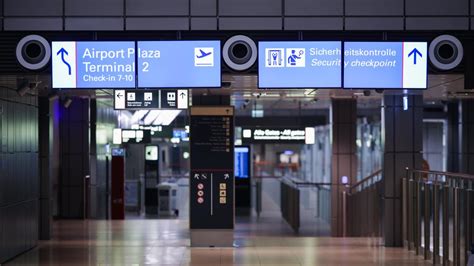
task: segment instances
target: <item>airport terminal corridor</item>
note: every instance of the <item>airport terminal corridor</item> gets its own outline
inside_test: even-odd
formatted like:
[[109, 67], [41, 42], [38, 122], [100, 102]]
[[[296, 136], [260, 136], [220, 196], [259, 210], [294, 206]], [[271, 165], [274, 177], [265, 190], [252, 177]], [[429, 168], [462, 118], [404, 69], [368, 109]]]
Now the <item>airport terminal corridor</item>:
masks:
[[170, 0], [0, 0], [0, 266], [7, 265], [141, 265], [361, 265], [425, 265], [474, 266], [474, 0]]

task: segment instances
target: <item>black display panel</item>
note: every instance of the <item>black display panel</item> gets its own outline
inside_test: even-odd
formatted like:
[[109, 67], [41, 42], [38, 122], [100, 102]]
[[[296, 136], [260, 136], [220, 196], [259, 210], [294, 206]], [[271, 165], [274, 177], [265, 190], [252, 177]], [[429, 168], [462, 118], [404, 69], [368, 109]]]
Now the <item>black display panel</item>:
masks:
[[240, 179], [248, 179], [250, 176], [250, 148], [247, 146], [237, 146], [234, 153], [235, 159], [234, 157], [235, 167], [234, 165], [235, 173], [234, 171], [235, 178]]
[[233, 118], [234, 111], [233, 107], [191, 107], [190, 134], [191, 167], [190, 186], [190, 229], [234, 229], [234, 223], [234, 116]]

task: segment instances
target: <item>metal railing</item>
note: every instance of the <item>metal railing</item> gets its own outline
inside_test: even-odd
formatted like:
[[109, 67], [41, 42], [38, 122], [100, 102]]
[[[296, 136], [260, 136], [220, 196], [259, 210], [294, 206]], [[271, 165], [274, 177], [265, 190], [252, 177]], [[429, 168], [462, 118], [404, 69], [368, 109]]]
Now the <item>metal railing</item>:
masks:
[[363, 236], [380, 237], [382, 233], [382, 225], [381, 221], [383, 204], [381, 195], [382, 183], [380, 182], [382, 179], [382, 170], [378, 170], [354, 184], [354, 185], [346, 187], [348, 188], [343, 193], [343, 208], [344, 212], [343, 217], [343, 222], [344, 236], [359, 237]]
[[414, 250], [417, 255], [423, 255], [425, 260], [432, 260], [433, 264], [454, 265], [466, 265], [470, 248], [473, 243], [473, 217], [472, 213], [474, 205], [474, 175], [433, 171], [414, 170], [406, 168], [406, 176], [402, 178], [403, 196], [403, 233], [405, 245], [409, 250]]

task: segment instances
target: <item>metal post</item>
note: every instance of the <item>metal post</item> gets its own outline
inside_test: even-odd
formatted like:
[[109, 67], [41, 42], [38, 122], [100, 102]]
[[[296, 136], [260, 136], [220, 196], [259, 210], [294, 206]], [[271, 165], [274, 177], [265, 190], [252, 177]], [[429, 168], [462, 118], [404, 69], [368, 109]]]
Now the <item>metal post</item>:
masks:
[[439, 264], [440, 262], [440, 258], [439, 249], [440, 245], [439, 241], [440, 239], [440, 211], [439, 196], [440, 186], [437, 182], [433, 187], [433, 254], [432, 258], [433, 260], [433, 264]]
[[442, 228], [443, 232], [443, 265], [450, 265], [449, 260], [449, 238], [450, 236], [449, 231], [450, 225], [449, 227], [450, 219], [450, 210], [449, 201], [450, 191], [453, 189], [448, 186], [444, 186], [443, 189], [443, 224]]
[[106, 185], [105, 183], [106, 189], [105, 187], [106, 191], [105, 196], [106, 196], [105, 205], [105, 216], [107, 221], [109, 218], [109, 198], [110, 190], [109, 186], [110, 181], [109, 172], [109, 158], [110, 157], [106, 156], [105, 161], [105, 169], [106, 173], [105, 178]]
[[415, 241], [414, 241], [416, 253], [418, 255], [420, 255], [421, 251], [421, 215], [422, 199], [421, 194], [422, 196], [422, 184], [421, 180], [416, 181], [417, 187], [416, 205], [415, 218], [415, 222], [414, 226], [416, 227], [415, 234]]
[[402, 178], [402, 203], [403, 223], [403, 235], [404, 245], [406, 245], [409, 249], [408, 232], [407, 226], [408, 224], [408, 213], [407, 208], [408, 204], [407, 200], [408, 190], [408, 183], [407, 178]]
[[414, 180], [409, 180], [408, 183], [408, 195], [407, 199], [408, 209], [407, 219], [408, 243], [408, 249], [411, 250], [414, 248], [414, 235], [415, 227], [414, 225], [415, 221], [414, 221], [416, 206], [414, 206], [415, 201], [414, 199], [416, 195], [414, 193], [416, 185]]
[[460, 266], [460, 250], [461, 252], [460, 243], [460, 225], [461, 227], [460, 220], [460, 190], [462, 190], [458, 187], [457, 186], [454, 190], [454, 225], [454, 244], [453, 253], [454, 251], [453, 258], [454, 262], [452, 263], [456, 266]]
[[426, 260], [430, 259], [430, 238], [431, 240], [430, 233], [430, 186], [427, 182], [423, 184], [424, 188], [424, 249], [423, 254], [424, 252], [424, 259]]
[[473, 227], [472, 220], [472, 207], [473, 209], [472, 203], [474, 199], [474, 191], [472, 190], [466, 190], [466, 204], [465, 211], [466, 209], [465, 220], [465, 226], [466, 230], [465, 237], [466, 237], [465, 244], [466, 250], [465, 255], [466, 253], [466, 260], [467, 258], [467, 251], [469, 251], [471, 247], [472, 243], [472, 238], [473, 230], [472, 225]]
[[346, 218], [347, 220], [347, 205], [346, 207], [347, 201], [347, 192], [345, 191], [343, 191], [343, 202], [342, 200], [343, 207], [342, 205], [343, 211], [343, 237], [345, 237], [347, 236], [347, 232], [346, 228], [347, 224], [348, 224]]

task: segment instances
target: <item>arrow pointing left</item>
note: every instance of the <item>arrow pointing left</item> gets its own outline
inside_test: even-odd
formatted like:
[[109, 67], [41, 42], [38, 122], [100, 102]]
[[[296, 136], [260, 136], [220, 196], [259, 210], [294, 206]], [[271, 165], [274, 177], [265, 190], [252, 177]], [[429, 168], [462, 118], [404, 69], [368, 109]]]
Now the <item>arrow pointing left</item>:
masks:
[[71, 75], [71, 68], [70, 64], [66, 61], [64, 56], [65, 54], [68, 55], [68, 52], [63, 48], [61, 48], [57, 53], [57, 55], [60, 55], [61, 53], [61, 58], [63, 62], [68, 68], [68, 74]]

